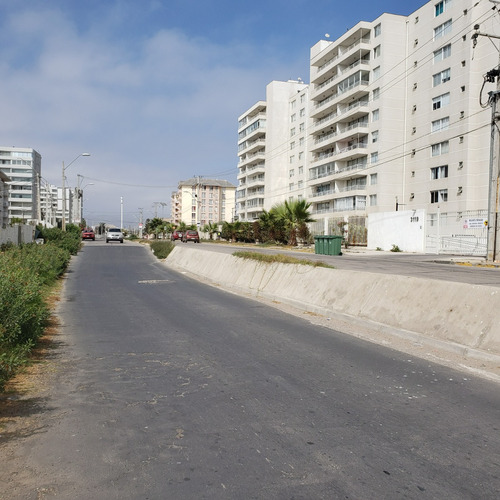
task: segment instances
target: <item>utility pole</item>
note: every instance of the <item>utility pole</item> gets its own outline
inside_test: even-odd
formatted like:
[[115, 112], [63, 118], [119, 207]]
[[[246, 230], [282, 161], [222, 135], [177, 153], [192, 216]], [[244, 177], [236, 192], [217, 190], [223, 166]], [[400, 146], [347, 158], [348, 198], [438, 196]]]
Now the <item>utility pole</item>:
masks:
[[139, 228], [139, 238], [142, 239], [143, 235], [143, 208], [139, 208], [140, 217]]
[[[500, 243], [498, 240], [500, 222], [499, 217], [500, 157], [500, 130], [499, 128], [500, 116], [497, 110], [497, 104], [500, 97], [500, 49], [499, 51], [499, 63], [496, 68], [492, 69], [484, 77], [484, 83], [496, 83], [496, 90], [488, 92], [489, 97], [488, 102], [492, 109], [491, 120], [490, 150], [489, 169], [489, 182], [487, 232], [487, 251], [486, 260], [489, 262], [495, 262], [500, 260]], [[483, 33], [479, 31], [480, 26], [478, 24], [474, 26], [475, 32], [472, 36], [473, 44], [473, 48], [475, 48], [479, 36], [484, 36], [490, 39], [500, 39], [500, 36]], [[490, 0], [491, 3], [499, 4], [500, 2], [494, 0]]]

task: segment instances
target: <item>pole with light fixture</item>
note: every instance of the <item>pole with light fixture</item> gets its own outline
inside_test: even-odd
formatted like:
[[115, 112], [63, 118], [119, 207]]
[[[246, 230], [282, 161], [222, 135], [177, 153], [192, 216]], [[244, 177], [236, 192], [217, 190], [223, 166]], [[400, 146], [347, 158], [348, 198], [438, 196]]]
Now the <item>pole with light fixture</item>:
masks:
[[66, 215], [66, 203], [65, 180], [65, 170], [71, 166], [79, 157], [84, 156], [90, 156], [90, 153], [82, 153], [79, 155], [66, 166], [63, 160], [62, 165], [62, 216], [61, 227], [62, 231], [66, 231], [66, 223], [65, 219]]

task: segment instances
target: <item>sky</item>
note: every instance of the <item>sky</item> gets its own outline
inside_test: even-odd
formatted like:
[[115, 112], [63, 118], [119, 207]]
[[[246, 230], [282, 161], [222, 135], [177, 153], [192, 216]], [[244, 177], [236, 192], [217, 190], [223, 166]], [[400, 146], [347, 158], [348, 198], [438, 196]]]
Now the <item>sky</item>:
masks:
[[127, 228], [137, 227], [141, 218], [170, 217], [170, 200], [180, 181], [196, 176], [227, 180], [237, 186], [237, 118], [259, 100], [265, 100], [265, 85], [274, 80], [302, 80], [308, 84], [310, 48], [327, 34], [334, 40], [360, 21], [372, 21], [385, 12], [407, 16], [427, 2], [423, 0], [357, 0], [355, 5], [337, 0], [255, 0], [251, 2], [226, 0], [0, 0], [0, 146], [30, 147], [42, 154], [42, 178], [57, 187], [62, 184], [62, 162], [66, 165], [67, 185], [84, 187], [84, 216], [90, 226], [103, 222], [119, 225], [123, 205], [123, 225]]

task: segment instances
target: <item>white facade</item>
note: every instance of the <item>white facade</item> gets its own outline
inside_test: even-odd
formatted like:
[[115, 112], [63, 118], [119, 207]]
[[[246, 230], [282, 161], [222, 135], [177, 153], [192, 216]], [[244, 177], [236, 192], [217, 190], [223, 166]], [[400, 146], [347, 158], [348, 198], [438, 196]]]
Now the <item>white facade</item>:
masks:
[[51, 227], [57, 226], [57, 221], [61, 219], [61, 208], [58, 213], [58, 188], [55, 186], [45, 182], [41, 183], [40, 190], [41, 223], [46, 226]]
[[41, 156], [38, 152], [31, 148], [21, 148], [0, 146], [0, 170], [10, 178], [9, 185], [8, 205], [7, 209], [9, 223], [14, 219], [20, 219], [25, 223], [36, 222], [40, 220], [39, 185], [40, 187], [41, 161]]
[[[239, 163], [238, 212], [240, 220], [253, 220], [277, 202], [303, 196], [311, 203], [311, 211], [318, 221], [339, 219], [400, 210], [425, 210], [427, 214], [472, 212], [487, 209], [491, 114], [487, 92], [496, 89], [495, 83], [487, 83], [482, 91], [483, 75], [499, 65], [498, 40], [480, 36], [474, 48], [472, 36], [478, 24], [482, 34], [500, 36], [500, 15], [493, 2], [467, 0], [430, 1], [409, 16], [383, 14], [372, 22], [362, 21], [334, 41], [321, 40], [310, 49], [310, 88], [296, 82], [271, 82], [266, 89], [266, 101], [261, 101], [240, 116], [238, 146]], [[308, 95], [308, 105], [298, 104], [297, 95]], [[299, 131], [304, 133], [305, 146], [300, 140]], [[301, 125], [305, 113], [305, 125]]]
[[178, 191], [172, 193], [171, 201], [172, 207], [172, 222], [175, 226], [182, 222], [189, 226], [195, 225], [201, 228], [206, 224], [211, 223], [231, 222], [234, 218], [235, 204], [235, 195], [236, 187], [232, 184], [225, 180], [209, 179], [201, 177], [197, 177], [184, 181], [180, 181], [178, 185]]
[[[299, 182], [299, 175], [295, 176], [299, 169], [299, 149], [301, 153], [301, 166], [305, 164], [307, 111], [307, 85], [299, 81], [274, 81], [266, 86], [266, 101], [259, 101], [238, 118], [238, 144], [239, 168], [238, 179], [237, 212], [239, 220], [248, 221], [257, 219], [264, 210], [269, 210], [274, 205], [291, 197], [303, 195], [305, 191], [304, 181]], [[302, 186], [298, 192], [298, 185]]]

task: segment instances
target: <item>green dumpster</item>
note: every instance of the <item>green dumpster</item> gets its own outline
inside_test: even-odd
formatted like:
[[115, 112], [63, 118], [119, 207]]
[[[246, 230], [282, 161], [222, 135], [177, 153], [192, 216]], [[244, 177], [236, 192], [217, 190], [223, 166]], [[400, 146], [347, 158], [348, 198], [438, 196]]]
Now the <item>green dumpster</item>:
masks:
[[341, 249], [342, 237], [334, 235], [324, 235], [320, 236], [315, 236], [315, 254], [328, 255], [342, 255]]

